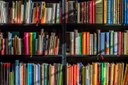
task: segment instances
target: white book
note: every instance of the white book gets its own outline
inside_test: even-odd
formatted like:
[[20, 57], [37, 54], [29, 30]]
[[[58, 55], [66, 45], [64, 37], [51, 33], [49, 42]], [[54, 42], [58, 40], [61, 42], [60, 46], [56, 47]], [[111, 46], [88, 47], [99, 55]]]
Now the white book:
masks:
[[50, 7], [48, 8], [46, 9], [48, 9], [48, 13], [46, 14], [48, 14], [47, 23], [51, 23], [52, 19], [52, 8]]
[[39, 54], [42, 54], [42, 42], [41, 35], [37, 35], [39, 36], [38, 43], [38, 50]]
[[118, 33], [116, 32], [114, 32], [114, 55], [117, 55], [118, 51]]
[[23, 22], [24, 18], [24, 5], [22, 3], [21, 8], [21, 24]]
[[80, 23], [80, 3], [77, 3], [77, 23]]
[[56, 10], [56, 3], [53, 3], [52, 14], [52, 23], [56, 23], [55, 22]]
[[90, 55], [93, 55], [93, 34], [90, 34]]

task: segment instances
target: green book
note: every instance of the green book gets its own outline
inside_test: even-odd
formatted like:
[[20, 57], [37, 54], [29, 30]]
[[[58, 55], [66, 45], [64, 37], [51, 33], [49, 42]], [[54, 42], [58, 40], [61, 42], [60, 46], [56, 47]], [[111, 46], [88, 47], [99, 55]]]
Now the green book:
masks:
[[79, 33], [78, 42], [79, 50], [78, 51], [80, 52], [78, 52], [80, 56], [82, 53], [82, 33]]
[[35, 47], [36, 43], [36, 32], [33, 32], [32, 35], [32, 54], [35, 55], [36, 55], [36, 48], [35, 50], [36, 46]]
[[59, 85], [62, 85], [62, 64], [60, 64], [59, 67]]

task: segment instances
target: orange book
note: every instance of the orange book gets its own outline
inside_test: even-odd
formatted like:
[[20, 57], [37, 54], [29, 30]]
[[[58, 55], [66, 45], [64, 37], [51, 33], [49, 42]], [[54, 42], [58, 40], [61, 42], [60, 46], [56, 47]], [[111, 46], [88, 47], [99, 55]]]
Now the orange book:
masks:
[[123, 85], [127, 85], [128, 79], [128, 65], [127, 63], [125, 70], [124, 78], [123, 82], [124, 80]]
[[44, 16], [46, 11], [45, 10], [45, 4], [46, 6], [45, 2], [42, 2], [42, 14], [41, 23], [45, 23], [45, 20]]
[[86, 39], [86, 32], [82, 32], [82, 54], [85, 55], [86, 55], [87, 51], [87, 47], [86, 49], [87, 46]]
[[77, 65], [73, 65], [73, 85], [77, 85], [77, 81], [76, 83], [77, 79], [77, 74], [76, 76], [77, 72], [77, 68], [76, 70]]
[[86, 49], [87, 47], [87, 53], [85, 54], [89, 55], [90, 53], [90, 32], [85, 33], [87, 34], [87, 39], [86, 37], [87, 41], [85, 42], [87, 42], [86, 47], [87, 45]]
[[98, 73], [97, 70], [98, 64], [97, 63], [93, 63], [94, 73], [94, 80], [93, 85], [97, 85], [97, 77], [98, 79], [97, 74]]
[[35, 19], [35, 23], [38, 23], [39, 17], [39, 7], [37, 2], [36, 7], [36, 12]]
[[108, 23], [107, 22], [107, 0], [104, 0], [104, 24]]

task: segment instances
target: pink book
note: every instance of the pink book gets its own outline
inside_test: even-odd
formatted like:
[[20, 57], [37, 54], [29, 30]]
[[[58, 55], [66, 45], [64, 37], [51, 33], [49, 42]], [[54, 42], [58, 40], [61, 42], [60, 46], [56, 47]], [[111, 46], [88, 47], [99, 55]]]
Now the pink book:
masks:
[[90, 1], [89, 4], [89, 24], [92, 24], [92, 18], [93, 20], [92, 15], [93, 17], [92, 11], [92, 6], [93, 8], [92, 4], [92, 1]]
[[29, 55], [29, 33], [25, 32], [24, 35], [24, 45], [25, 55]]

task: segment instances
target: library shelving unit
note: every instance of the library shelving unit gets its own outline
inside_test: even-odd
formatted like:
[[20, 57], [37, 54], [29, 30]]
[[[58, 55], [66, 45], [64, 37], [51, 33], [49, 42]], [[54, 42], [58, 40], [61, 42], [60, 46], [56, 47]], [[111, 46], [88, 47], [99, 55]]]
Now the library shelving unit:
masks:
[[[67, 0], [43, 0], [51, 3], [61, 1], [62, 5], [62, 23], [58, 24], [24, 24], [0, 24], [0, 31], [3, 32], [7, 32], [20, 31], [21, 33], [26, 32], [37, 32], [41, 30], [42, 28], [46, 31], [56, 31], [60, 32], [61, 36], [60, 47], [61, 51], [59, 55], [45, 55], [47, 56], [41, 55], [0, 55], [0, 61], [5, 62], [15, 62], [13, 61], [18, 60], [24, 62], [34, 62], [39, 63], [37, 62], [48, 63], [62, 63], [63, 69], [63, 85], [66, 85], [67, 80], [66, 77], [67, 77], [66, 72], [67, 68], [66, 67], [67, 63], [72, 63], [70, 64], [77, 63], [82, 62], [82, 63], [99, 62], [122, 62], [127, 63], [128, 61], [128, 56], [126, 55], [92, 55], [66, 55], [66, 38], [69, 38], [66, 36], [66, 32], [74, 31], [74, 29], [78, 29], [78, 31], [83, 32], [81, 31], [86, 31], [93, 32], [98, 30], [98, 29], [105, 32], [110, 30], [119, 31], [123, 31], [128, 29], [128, 25], [121, 24], [117, 25], [112, 25], [114, 24], [109, 25], [103, 24], [88, 24], [70, 23], [66, 23], [65, 20], [65, 13], [66, 9], [65, 1]], [[12, 0], [4, 0], [7, 1], [14, 1]], [[85, 0], [80, 0], [79, 0], [81, 2]], [[39, 0], [33, 0], [36, 1], [41, 1]], [[23, 34], [20, 35], [23, 36]], [[64, 14], [64, 18], [63, 16]], [[89, 0], [86, 0], [87, 1]]]

